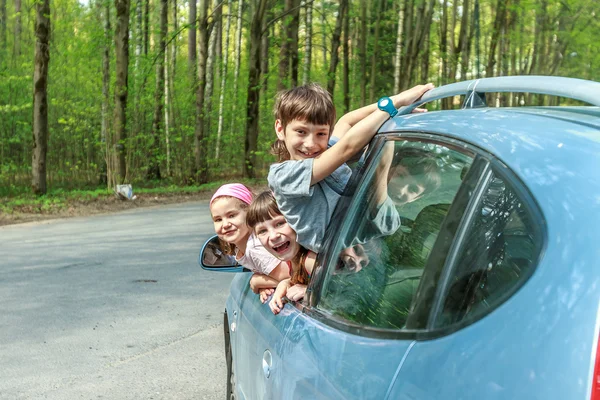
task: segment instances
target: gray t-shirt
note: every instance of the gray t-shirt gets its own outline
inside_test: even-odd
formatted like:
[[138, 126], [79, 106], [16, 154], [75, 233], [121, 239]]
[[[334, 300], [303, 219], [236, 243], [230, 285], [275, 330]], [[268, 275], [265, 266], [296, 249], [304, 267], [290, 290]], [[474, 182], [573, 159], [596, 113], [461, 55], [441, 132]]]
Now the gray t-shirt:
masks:
[[345, 163], [329, 176], [314, 185], [310, 186], [314, 159], [306, 159], [299, 161], [287, 161], [271, 165], [268, 176], [268, 184], [274, 195], [280, 210], [285, 217], [287, 221], [297, 234], [297, 240], [303, 247], [318, 253], [322, 243], [326, 229], [335, 208], [351, 175], [351, 170]]

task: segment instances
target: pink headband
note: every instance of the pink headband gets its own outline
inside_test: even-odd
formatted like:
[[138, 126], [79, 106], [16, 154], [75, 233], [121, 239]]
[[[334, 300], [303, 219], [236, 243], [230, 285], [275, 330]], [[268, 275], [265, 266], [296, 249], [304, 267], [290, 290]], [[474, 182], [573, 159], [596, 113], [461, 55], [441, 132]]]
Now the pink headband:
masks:
[[252, 193], [243, 184], [237, 183], [223, 185], [218, 189], [212, 197], [210, 201], [210, 206], [214, 202], [216, 198], [223, 196], [230, 196], [238, 199], [242, 201], [247, 204], [250, 204], [252, 201]]

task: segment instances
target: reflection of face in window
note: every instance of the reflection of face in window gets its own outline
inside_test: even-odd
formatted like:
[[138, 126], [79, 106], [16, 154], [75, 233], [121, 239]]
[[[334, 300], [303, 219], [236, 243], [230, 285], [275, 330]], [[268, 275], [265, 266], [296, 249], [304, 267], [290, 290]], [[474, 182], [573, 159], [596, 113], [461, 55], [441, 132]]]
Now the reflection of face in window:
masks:
[[365, 252], [363, 245], [359, 244], [345, 249], [341, 251], [339, 256], [340, 262], [338, 265], [337, 273], [348, 272], [358, 272], [369, 264], [369, 260], [368, 256]]
[[398, 164], [392, 168], [391, 174], [391, 180], [389, 184], [389, 196], [397, 206], [413, 202], [421, 198], [427, 192], [431, 192], [437, 189], [440, 185], [441, 177], [434, 159], [422, 158], [417, 160], [413, 159], [406, 160], [406, 165]]

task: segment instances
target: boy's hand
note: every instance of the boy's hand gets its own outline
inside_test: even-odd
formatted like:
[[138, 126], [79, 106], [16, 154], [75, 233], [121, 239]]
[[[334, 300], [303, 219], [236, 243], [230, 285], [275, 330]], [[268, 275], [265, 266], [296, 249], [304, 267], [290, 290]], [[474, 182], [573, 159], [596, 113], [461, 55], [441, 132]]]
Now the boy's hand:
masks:
[[259, 291], [260, 300], [263, 304], [266, 303], [267, 300], [269, 296], [273, 294], [275, 290], [274, 288], [261, 288], [263, 289], [259, 289], [258, 293]]
[[425, 85], [418, 85], [410, 89], [404, 91], [391, 97], [395, 107], [397, 108], [411, 104], [422, 97], [426, 92], [434, 88], [433, 83], [429, 83]]

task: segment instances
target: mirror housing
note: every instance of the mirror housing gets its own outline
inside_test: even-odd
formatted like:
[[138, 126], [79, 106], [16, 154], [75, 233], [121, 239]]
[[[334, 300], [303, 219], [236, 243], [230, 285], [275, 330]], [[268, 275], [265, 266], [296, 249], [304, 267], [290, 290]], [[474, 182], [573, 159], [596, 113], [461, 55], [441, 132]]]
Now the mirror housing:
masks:
[[203, 245], [200, 251], [198, 259], [198, 263], [204, 270], [223, 272], [244, 272], [249, 270], [247, 269], [237, 263], [234, 256], [228, 255], [223, 252], [217, 234], [207, 240]]

